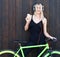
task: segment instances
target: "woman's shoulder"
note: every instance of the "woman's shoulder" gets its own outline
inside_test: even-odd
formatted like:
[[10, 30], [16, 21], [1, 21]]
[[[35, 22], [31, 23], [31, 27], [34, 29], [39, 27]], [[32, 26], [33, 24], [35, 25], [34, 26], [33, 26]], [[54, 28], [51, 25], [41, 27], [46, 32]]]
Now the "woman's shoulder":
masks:
[[43, 23], [47, 23], [47, 18], [45, 16], [42, 20]]

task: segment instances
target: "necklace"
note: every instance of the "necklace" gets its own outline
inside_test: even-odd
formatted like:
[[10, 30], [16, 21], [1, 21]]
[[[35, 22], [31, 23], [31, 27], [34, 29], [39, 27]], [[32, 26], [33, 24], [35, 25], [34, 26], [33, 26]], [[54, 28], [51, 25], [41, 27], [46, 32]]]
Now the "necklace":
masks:
[[40, 22], [42, 19], [41, 18], [37, 18], [34, 14], [33, 16], [33, 20], [35, 24], [36, 22], [36, 24]]

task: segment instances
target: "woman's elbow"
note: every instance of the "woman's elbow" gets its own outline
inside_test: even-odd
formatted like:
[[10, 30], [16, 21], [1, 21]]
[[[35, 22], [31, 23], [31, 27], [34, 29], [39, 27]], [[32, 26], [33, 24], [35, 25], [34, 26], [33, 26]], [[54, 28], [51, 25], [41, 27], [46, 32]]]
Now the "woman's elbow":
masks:
[[46, 36], [49, 34], [45, 31], [44, 34]]
[[29, 23], [26, 23], [24, 27], [24, 30], [27, 31], [29, 27]]

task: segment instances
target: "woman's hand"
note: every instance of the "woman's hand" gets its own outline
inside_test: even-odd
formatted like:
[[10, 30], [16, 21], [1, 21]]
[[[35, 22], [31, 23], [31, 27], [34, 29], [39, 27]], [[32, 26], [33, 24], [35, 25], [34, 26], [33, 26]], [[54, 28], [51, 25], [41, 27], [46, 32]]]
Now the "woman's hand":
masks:
[[26, 19], [25, 17], [26, 23], [24, 27], [25, 31], [27, 31], [28, 30], [31, 19], [31, 16], [33, 15], [27, 14]]
[[25, 19], [27, 23], [30, 23], [31, 19], [31, 15], [29, 14], [27, 14], [27, 17]]
[[57, 40], [57, 38], [55, 37], [51, 37], [51, 41], [52, 39], [55, 43]]

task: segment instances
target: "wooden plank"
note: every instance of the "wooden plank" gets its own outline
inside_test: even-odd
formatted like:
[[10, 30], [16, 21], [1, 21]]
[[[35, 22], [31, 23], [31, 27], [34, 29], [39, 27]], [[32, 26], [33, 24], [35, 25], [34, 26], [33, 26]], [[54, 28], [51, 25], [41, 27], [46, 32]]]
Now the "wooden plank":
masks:
[[3, 4], [2, 8], [3, 6], [2, 11], [3, 9], [2, 14], [2, 20], [3, 18], [2, 24], [3, 36], [3, 49], [7, 49], [8, 47], [8, 0], [3, 0], [3, 2], [2, 6]]
[[8, 46], [9, 48], [13, 49], [13, 47], [14, 47], [12, 42], [16, 35], [16, 28], [15, 30], [16, 26], [15, 23], [16, 25], [16, 17], [15, 19], [16, 15], [15, 4], [16, 4], [15, 0], [9, 0], [8, 3], [9, 4], [8, 7], [9, 8], [8, 11], [8, 16], [9, 22], [8, 20], [9, 24], [9, 33]]
[[0, 0], [0, 51], [2, 48], [2, 39], [3, 41], [2, 36], [2, 0]]
[[19, 40], [17, 39], [21, 40], [22, 38], [22, 0], [16, 0], [16, 40]]

